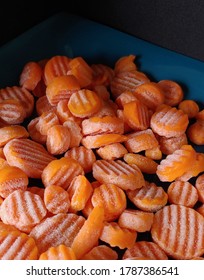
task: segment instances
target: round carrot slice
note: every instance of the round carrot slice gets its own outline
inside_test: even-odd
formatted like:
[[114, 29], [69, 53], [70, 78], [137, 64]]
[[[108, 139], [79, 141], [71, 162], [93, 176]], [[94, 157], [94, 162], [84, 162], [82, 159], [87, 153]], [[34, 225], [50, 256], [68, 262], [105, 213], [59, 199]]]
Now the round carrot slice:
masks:
[[11, 126], [7, 126], [0, 128], [0, 136], [1, 134], [0, 143], [0, 147], [2, 147], [11, 140], [13, 139], [22, 138], [28, 138], [29, 136], [29, 134], [25, 127], [21, 125], [13, 125]]
[[29, 90], [34, 90], [37, 85], [40, 81], [42, 77], [43, 72], [41, 67], [37, 62], [31, 61], [25, 64], [20, 75], [19, 83], [20, 85], [21, 86]]
[[188, 143], [188, 141], [186, 133], [183, 133], [182, 135], [175, 137], [167, 137], [163, 136], [159, 137], [159, 142], [160, 148], [163, 154], [168, 155], [168, 154], [172, 154], [175, 150], [180, 149], [183, 145], [187, 145]]
[[179, 103], [178, 108], [182, 110], [183, 112], [187, 114], [189, 118], [193, 118], [197, 116], [196, 115], [199, 113], [199, 105], [193, 100], [189, 100], [185, 99], [187, 100], [183, 100]]
[[137, 70], [137, 67], [135, 63], [136, 56], [132, 54], [129, 55], [120, 57], [115, 63], [114, 70], [115, 74], [119, 73], [120, 72], [128, 72]]
[[187, 135], [190, 141], [195, 144], [198, 145], [204, 145], [204, 121], [196, 121], [196, 122], [190, 125], [187, 130]]
[[172, 204], [173, 205], [166, 206], [160, 210], [155, 214], [154, 221], [151, 230], [151, 234], [154, 241], [156, 243], [162, 248], [167, 255], [172, 257], [175, 259], [193, 259], [191, 258], [202, 256], [204, 252], [204, 217], [197, 212], [193, 209], [185, 206]]
[[10, 125], [21, 124], [24, 120], [26, 117], [26, 113], [24, 108], [22, 102], [16, 99], [5, 99], [7, 100], [0, 101], [0, 114], [1, 118], [6, 124]]
[[60, 245], [55, 247], [51, 247], [46, 251], [39, 256], [39, 260], [76, 260], [76, 257], [73, 250], [69, 247], [65, 246], [64, 244], [60, 244]]

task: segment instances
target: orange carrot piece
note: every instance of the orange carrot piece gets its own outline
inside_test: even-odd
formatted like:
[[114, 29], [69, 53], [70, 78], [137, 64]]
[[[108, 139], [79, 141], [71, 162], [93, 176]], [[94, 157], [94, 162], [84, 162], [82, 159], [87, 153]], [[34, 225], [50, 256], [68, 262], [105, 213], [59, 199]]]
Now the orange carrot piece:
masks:
[[199, 105], [193, 100], [189, 100], [185, 99], [187, 100], [183, 100], [178, 104], [178, 108], [182, 110], [183, 112], [187, 114], [189, 118], [193, 118], [196, 117], [196, 116], [199, 112]]
[[39, 256], [39, 260], [76, 260], [76, 257], [73, 251], [70, 247], [68, 247], [63, 244], [62, 244], [55, 247], [51, 247], [46, 251]]
[[114, 70], [115, 74], [118, 74], [120, 72], [128, 72], [137, 70], [137, 67], [135, 63], [136, 56], [132, 54], [129, 55], [120, 57], [115, 63]]
[[124, 156], [124, 160], [129, 164], [136, 164], [140, 169], [143, 173], [151, 174], [155, 174], [157, 169], [158, 163], [152, 160], [152, 159], [142, 155], [138, 154], [130, 153], [126, 153]]
[[42, 77], [43, 72], [41, 67], [37, 62], [31, 61], [25, 64], [20, 75], [19, 82], [20, 86], [27, 89], [28, 90], [34, 90], [37, 85], [40, 81]]
[[11, 140], [13, 139], [22, 138], [28, 138], [29, 136], [29, 134], [25, 127], [21, 125], [13, 125], [11, 126], [6, 126], [2, 128], [0, 128], [0, 136], [1, 134], [0, 143], [0, 147], [2, 147]]

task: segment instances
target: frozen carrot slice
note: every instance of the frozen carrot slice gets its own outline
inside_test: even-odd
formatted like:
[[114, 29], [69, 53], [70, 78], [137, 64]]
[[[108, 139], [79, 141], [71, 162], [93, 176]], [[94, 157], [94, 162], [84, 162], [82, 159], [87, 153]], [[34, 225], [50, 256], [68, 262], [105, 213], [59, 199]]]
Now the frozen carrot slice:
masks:
[[70, 205], [69, 212], [74, 212], [81, 211], [85, 206], [88, 200], [91, 196], [93, 192], [93, 189], [91, 184], [87, 178], [83, 175], [77, 175], [72, 181], [67, 190], [68, 193], [70, 198]]
[[64, 124], [63, 123], [71, 118], [74, 118], [70, 111], [68, 107], [68, 102], [65, 98], [65, 100], [60, 100], [57, 105], [56, 108], [56, 113], [60, 122], [60, 123]]
[[63, 244], [68, 247], [71, 247], [73, 241], [86, 220], [84, 217], [73, 213], [60, 213], [50, 217], [46, 218], [34, 227], [31, 231], [29, 235], [34, 238], [38, 248], [40, 254], [46, 251], [51, 247], [55, 247]]
[[204, 252], [204, 217], [195, 210], [191, 208], [180, 205], [171, 204], [165, 207], [155, 213], [153, 224], [151, 230], [151, 235], [154, 242], [158, 244], [160, 248], [164, 250], [167, 255], [176, 259], [193, 259], [191, 258], [202, 256]]
[[105, 116], [103, 117], [91, 117], [82, 121], [82, 131], [83, 135], [93, 135], [102, 134], [106, 133], [107, 135], [108, 133], [123, 134], [124, 132], [124, 124], [118, 117], [112, 116]]
[[44, 79], [46, 86], [50, 84], [55, 77], [64, 76], [62, 75], [67, 75], [68, 70], [70, 70], [69, 64], [71, 60], [69, 57], [60, 55], [58, 55], [51, 57], [46, 63], [44, 69]]
[[69, 149], [70, 145], [70, 138], [71, 140], [70, 132], [69, 128], [59, 124], [60, 125], [55, 125], [49, 128], [47, 132], [46, 147], [49, 153], [53, 155], [59, 155], [64, 153]]
[[70, 69], [67, 74], [75, 76], [79, 83], [81, 88], [87, 87], [87, 86], [91, 84], [93, 77], [93, 70], [85, 60], [81, 57], [75, 57], [70, 61], [69, 65]]
[[71, 247], [73, 250], [75, 254], [77, 259], [80, 259], [94, 247], [98, 241], [102, 231], [104, 223], [104, 211], [103, 207], [97, 206], [93, 208], [93, 209], [86, 220], [83, 225], [74, 239], [72, 244]]
[[131, 165], [132, 164], [136, 164], [140, 169], [143, 173], [151, 174], [155, 174], [157, 169], [158, 163], [153, 160], [152, 159], [142, 155], [138, 154], [130, 153], [126, 153], [124, 156], [124, 161]]
[[38, 249], [35, 242], [33, 238], [28, 236], [27, 234], [14, 231], [9, 232], [4, 232], [0, 233], [0, 260], [37, 260], [38, 258]]
[[117, 219], [121, 213], [125, 210], [127, 203], [125, 192], [120, 188], [113, 184], [103, 184], [94, 189], [91, 199], [93, 207], [100, 206], [104, 208], [104, 220], [109, 221], [113, 221]]
[[1, 206], [1, 218], [3, 222], [9, 224], [14, 225], [18, 229], [25, 232], [28, 232], [46, 216], [47, 212], [45, 205], [40, 196], [32, 193], [28, 191], [24, 191], [19, 189], [20, 190], [16, 190], [6, 197]]
[[183, 133], [182, 135], [175, 137], [167, 137], [163, 136], [159, 137], [159, 142], [160, 148], [162, 152], [162, 153], [166, 155], [171, 154], [176, 150], [181, 148], [181, 146], [189, 144], [188, 143], [188, 141], [186, 133]]
[[35, 107], [36, 111], [38, 116], [39, 116], [46, 112], [51, 111], [56, 112], [56, 106], [53, 106], [50, 104], [46, 95], [40, 97], [36, 100]]
[[0, 115], [2, 120], [7, 124], [11, 125], [20, 124], [23, 122], [26, 117], [26, 113], [24, 108], [22, 102], [16, 99], [8, 99], [0, 101]]
[[20, 125], [12, 125], [10, 126], [6, 126], [2, 128], [0, 128], [0, 136], [1, 134], [0, 143], [0, 147], [2, 147], [11, 140], [13, 139], [22, 138], [27, 138], [29, 137], [29, 133], [28, 132], [25, 128], [24, 126]]
[[110, 100], [110, 93], [105, 85], [101, 84], [103, 85], [98, 85], [92, 86], [92, 90], [97, 93], [97, 94], [103, 101], [107, 101]]
[[198, 198], [200, 202], [204, 203], [204, 174], [202, 174], [198, 176], [195, 182], [195, 186], [197, 190], [198, 194]]
[[121, 94], [126, 91], [134, 92], [137, 87], [142, 84], [150, 81], [146, 74], [142, 72], [138, 71], [123, 71], [118, 73], [115, 75], [111, 83], [111, 92], [114, 99], [118, 97]]
[[183, 112], [182, 110], [178, 109], [175, 107], [171, 107], [167, 105], [163, 105], [158, 107], [157, 111], [153, 114], [150, 121], [150, 125], [153, 131], [159, 135], [161, 136], [170, 137], [178, 137], [184, 133], [185, 133], [188, 125], [189, 124], [188, 115]]
[[28, 181], [28, 177], [25, 172], [20, 169], [20, 168], [13, 166], [6, 166], [0, 169], [0, 196], [4, 198], [8, 196], [11, 193], [16, 190], [21, 190], [25, 191], [27, 188], [29, 182]]
[[148, 149], [145, 150], [145, 157], [146, 157], [153, 160], [161, 160], [163, 156], [162, 152], [160, 148], [160, 146], [156, 146], [158, 147], [155, 147]]
[[140, 101], [138, 100], [137, 100], [124, 104], [124, 121], [134, 130], [143, 130], [147, 129], [150, 125], [150, 119], [149, 112], [147, 106]]
[[108, 246], [106, 245], [99, 245], [93, 248], [86, 254], [82, 257], [82, 260], [117, 260], [118, 258], [118, 253], [114, 250]]
[[99, 111], [102, 106], [102, 101], [94, 91], [86, 89], [82, 89], [72, 94], [68, 102], [68, 107], [70, 111], [74, 116], [82, 118], [87, 117], [89, 117], [95, 113]]
[[163, 91], [158, 85], [157, 83], [153, 82], [150, 82], [142, 84], [135, 89], [134, 94], [137, 98], [138, 99], [150, 109], [152, 109], [154, 112], [158, 106], [164, 103], [165, 97]]
[[27, 126], [27, 128], [29, 135], [32, 140], [41, 144], [46, 144], [47, 136], [48, 135], [45, 135], [41, 134], [39, 130], [38, 129], [39, 126], [38, 123], [40, 119], [40, 117], [36, 117], [32, 119], [31, 119]]
[[[93, 83], [98, 85], [98, 84], [102, 85], [109, 86], [114, 76], [114, 70], [109, 66], [105, 64], [97, 63], [99, 64], [92, 64], [91, 67], [93, 70]], [[100, 84], [99, 82], [100, 80]]]
[[7, 161], [9, 164], [20, 168], [21, 169], [26, 173], [28, 177], [35, 178], [41, 178], [41, 175], [43, 170], [47, 165], [50, 162], [54, 159], [54, 157], [50, 155], [44, 147], [44, 146], [29, 139], [15, 139], [11, 140], [5, 145], [3, 150]]
[[198, 193], [196, 189], [191, 183], [187, 182], [179, 181], [175, 181], [170, 184], [167, 191], [168, 196], [168, 200], [171, 204], [175, 204], [182, 205], [184, 206], [193, 208], [196, 203], [198, 200]]
[[127, 195], [131, 202], [141, 210], [145, 211], [154, 212], [158, 211], [160, 209], [166, 205], [168, 200], [168, 196], [167, 194], [162, 187], [158, 186], [154, 183], [146, 183], [146, 185], [139, 189], [131, 190], [127, 190]]
[[120, 249], [131, 248], [134, 244], [136, 240], [137, 236], [137, 232], [124, 228], [120, 227], [117, 222], [104, 222], [104, 226], [100, 236], [100, 240], [107, 243], [112, 247], [119, 247]]
[[191, 168], [193, 162], [194, 163], [196, 159], [196, 153], [194, 149], [193, 149], [191, 145], [183, 145], [182, 147], [171, 154], [166, 156], [166, 158], [160, 161], [160, 164], [158, 165], [156, 173], [160, 180], [160, 181], [165, 182], [163, 181], [171, 182], [175, 180], [177, 178], [181, 176], [187, 171]]
[[84, 146], [88, 149], [94, 149], [99, 148], [103, 146], [110, 145], [110, 144], [123, 142], [127, 140], [127, 136], [119, 134], [113, 133], [104, 134], [106, 133], [102, 134], [94, 135], [89, 135], [82, 138], [81, 142], [83, 146]]
[[188, 127], [187, 131], [187, 135], [190, 141], [195, 144], [198, 145], [204, 145], [204, 121], [197, 121], [195, 122]]
[[80, 164], [75, 160], [71, 158], [60, 157], [62, 158], [53, 160], [49, 163], [47, 165], [44, 169], [41, 176], [43, 184], [44, 184], [45, 188], [49, 186], [50, 185], [57, 185], [65, 189], [67, 189], [74, 177], [78, 175], [82, 175], [85, 173], [84, 172]]
[[183, 100], [178, 104], [178, 108], [182, 110], [185, 114], [187, 114], [189, 118], [195, 118], [199, 111], [199, 105], [193, 100], [189, 100], [185, 99], [187, 100]]
[[82, 167], [85, 173], [88, 173], [92, 171], [92, 167], [94, 162], [96, 161], [96, 157], [93, 151], [93, 150], [85, 148], [84, 146], [80, 146], [78, 147], [74, 147], [68, 150], [64, 155], [64, 157], [72, 158], [79, 162], [79, 163]]
[[52, 106], [56, 106], [60, 100], [65, 100], [63, 99], [69, 100], [69, 99], [73, 93], [77, 92], [80, 88], [80, 85], [77, 79], [72, 75], [63, 75], [65, 76], [60, 76], [53, 79], [46, 88], [46, 95], [49, 102]]
[[145, 232], [150, 230], [152, 225], [153, 221], [154, 214], [152, 213], [147, 212], [138, 210], [130, 209], [125, 209], [121, 214], [118, 219], [118, 223], [120, 227], [139, 232]]
[[165, 99], [164, 103], [170, 106], [175, 106], [177, 105], [183, 100], [184, 96], [183, 90], [181, 86], [176, 82], [172, 80], [162, 80], [158, 82], [158, 85], [162, 90], [165, 97]]
[[8, 87], [1, 89], [0, 90], [0, 101], [2, 101], [8, 99], [15, 99], [21, 102], [26, 114], [26, 118], [27, 117], [31, 116], [32, 113], [34, 108], [34, 98], [33, 96], [27, 89], [16, 86], [11, 86], [13, 87]]
[[123, 260], [128, 259], [136, 258], [140, 260], [146, 259], [151, 260], [168, 260], [168, 256], [166, 254], [156, 243], [149, 241], [137, 241], [132, 248], [128, 249], [126, 249], [122, 257]]
[[104, 160], [97, 160], [93, 165], [93, 177], [100, 182], [104, 184], [114, 184], [123, 189], [123, 190], [134, 189], [140, 188], [145, 185], [145, 183], [143, 175], [139, 168], [135, 165], [130, 165], [126, 163], [121, 160], [115, 160], [117, 161], [111, 160], [110, 161]]
[[96, 152], [102, 159], [109, 160], [113, 160], [121, 158], [128, 152], [126, 148], [120, 143], [112, 143], [114, 144], [107, 145], [96, 150]]
[[94, 117], [98, 117], [113, 116], [117, 116], [117, 108], [118, 108], [116, 104], [117, 103], [115, 103], [110, 99], [106, 101], [103, 101], [102, 99], [102, 106], [99, 111], [93, 114], [92, 116]]
[[120, 72], [125, 72], [136, 71], [137, 69], [137, 67], [135, 63], [136, 56], [132, 54], [129, 55], [120, 57], [115, 63], [114, 70], [115, 74], [119, 73]]
[[127, 150], [132, 153], [136, 153], [149, 149], [158, 147], [159, 143], [151, 129], [148, 128], [148, 129], [141, 131], [134, 132], [126, 135], [128, 137], [127, 141], [124, 142], [124, 144]]
[[37, 85], [40, 81], [42, 77], [43, 72], [41, 67], [37, 62], [31, 61], [25, 64], [20, 74], [19, 82], [20, 86], [27, 89], [28, 90], [34, 90]]
[[73, 251], [70, 247], [65, 246], [64, 244], [61, 244], [55, 247], [51, 247], [46, 251], [39, 256], [39, 260], [76, 260], [76, 257]]
[[68, 192], [61, 187], [56, 185], [49, 185], [49, 186], [45, 188], [44, 195], [44, 202], [46, 207], [48, 211], [54, 214], [65, 213], [67, 213], [70, 206], [70, 200]]
[[75, 121], [70, 119], [66, 121], [63, 124], [63, 126], [69, 129], [70, 135], [70, 141], [69, 148], [78, 147], [80, 145], [82, 138], [82, 134], [80, 125]]
[[36, 124], [36, 129], [43, 135], [47, 135], [48, 130], [53, 126], [58, 125], [60, 124], [56, 113], [52, 111], [48, 111], [41, 114], [39, 118], [37, 123]]
[[125, 104], [130, 103], [128, 102], [136, 101], [137, 99], [135, 95], [132, 92], [126, 91], [122, 93], [115, 99], [115, 102], [121, 110], [122, 109], [123, 109]]

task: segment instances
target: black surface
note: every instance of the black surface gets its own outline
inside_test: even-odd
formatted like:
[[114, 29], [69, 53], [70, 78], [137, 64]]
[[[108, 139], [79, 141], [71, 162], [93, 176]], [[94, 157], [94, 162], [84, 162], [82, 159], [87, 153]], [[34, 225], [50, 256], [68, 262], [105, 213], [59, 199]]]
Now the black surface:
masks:
[[65, 11], [83, 16], [133, 35], [156, 44], [194, 58], [204, 61], [204, 1], [200, 0], [146, 0], [105, 0], [101, 1], [81, 0], [67, 1], [67, 4], [59, 0], [55, 2], [49, 2], [41, 1], [40, 3], [32, 1], [18, 1], [11, 4], [7, 2], [1, 5], [0, 16], [0, 45], [4, 44], [43, 20], [61, 11]]

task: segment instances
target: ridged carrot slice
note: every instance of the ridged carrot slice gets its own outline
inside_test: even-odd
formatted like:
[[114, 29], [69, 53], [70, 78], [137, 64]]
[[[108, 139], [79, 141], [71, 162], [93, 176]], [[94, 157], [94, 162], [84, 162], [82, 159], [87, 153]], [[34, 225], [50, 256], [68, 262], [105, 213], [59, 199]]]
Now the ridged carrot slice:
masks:
[[128, 152], [126, 148], [120, 143], [114, 143], [112, 144], [111, 144], [101, 147], [100, 148], [96, 150], [96, 152], [102, 159], [107, 160], [113, 160], [121, 158]]
[[47, 135], [48, 129], [55, 125], [60, 125], [59, 120], [56, 113], [52, 111], [48, 111], [43, 113], [39, 116], [38, 121], [36, 124], [36, 129], [43, 135]]
[[63, 126], [69, 129], [70, 135], [70, 141], [69, 148], [78, 147], [80, 145], [82, 138], [81, 126], [80, 125], [77, 121], [73, 119], [70, 119], [66, 121], [63, 124]]
[[109, 66], [105, 64], [99, 63], [97, 64], [92, 64], [91, 67], [93, 70], [93, 84], [109, 86], [114, 76], [114, 70]]
[[114, 184], [123, 189], [123, 190], [134, 189], [140, 188], [145, 185], [145, 183], [143, 175], [139, 168], [135, 165], [129, 165], [121, 160], [115, 160], [117, 161], [111, 160], [112, 161], [102, 160], [97, 160], [93, 165], [93, 177], [100, 182], [104, 184]]
[[26, 117], [26, 113], [24, 108], [22, 102], [16, 99], [8, 99], [0, 101], [0, 114], [1, 118], [6, 124], [11, 125], [15, 125], [23, 123], [23, 122]]
[[101, 236], [101, 232], [103, 228], [104, 220], [104, 211], [103, 207], [97, 206], [93, 208], [93, 209], [86, 220], [83, 225], [74, 239], [72, 244], [71, 247], [73, 250], [75, 254], [77, 259], [80, 259], [94, 247], [98, 241], [100, 236]]
[[103, 184], [94, 189], [91, 199], [93, 207], [100, 206], [104, 208], [104, 220], [109, 221], [113, 221], [117, 219], [121, 213], [125, 210], [127, 203], [125, 192], [120, 188], [113, 184]]
[[7, 126], [0, 128], [0, 136], [1, 134], [0, 143], [0, 147], [2, 147], [11, 140], [13, 139], [22, 138], [28, 138], [29, 136], [29, 134], [25, 127], [21, 125], [13, 125], [11, 126]]
[[46, 207], [48, 211], [54, 214], [65, 213], [67, 213], [70, 206], [70, 200], [68, 192], [61, 187], [56, 185], [49, 185], [49, 186], [45, 188], [44, 195], [44, 202]]
[[28, 90], [34, 90], [37, 85], [40, 81], [42, 77], [43, 71], [41, 67], [37, 62], [31, 61], [25, 64], [20, 74], [19, 82], [20, 86], [27, 89]]
[[151, 260], [168, 260], [168, 256], [166, 254], [156, 243], [149, 241], [137, 241], [132, 248], [126, 250], [124, 253], [122, 258], [123, 260], [128, 259], [136, 258], [140, 260], [146, 259]]
[[106, 245], [98, 245], [92, 249], [86, 254], [82, 257], [82, 260], [117, 260], [118, 258], [118, 253], [114, 250]]
[[134, 244], [136, 240], [137, 236], [137, 232], [124, 228], [120, 227], [117, 222], [104, 222], [104, 226], [101, 233], [100, 238], [102, 241], [107, 243], [112, 247], [119, 247], [120, 249], [131, 248]]
[[46, 145], [47, 135], [45, 135], [41, 134], [39, 130], [38, 129], [39, 126], [38, 123], [40, 119], [40, 117], [36, 117], [32, 119], [31, 119], [27, 126], [27, 128], [29, 135], [32, 140], [36, 142], [44, 145], [45, 143]]
[[190, 141], [195, 144], [198, 145], [204, 145], [204, 121], [197, 121], [189, 125], [188, 129], [187, 130], [187, 135]]
[[198, 193], [196, 189], [191, 183], [187, 182], [179, 181], [175, 181], [170, 184], [167, 191], [168, 196], [168, 200], [171, 204], [175, 204], [182, 205], [184, 206], [193, 208], [196, 203], [198, 200]]
[[10, 232], [4, 232], [0, 233], [0, 260], [37, 260], [38, 258], [38, 249], [35, 242], [33, 238], [29, 237], [27, 234], [18, 232], [16, 231], [12, 231]]
[[140, 169], [143, 173], [151, 174], [155, 174], [157, 169], [158, 163], [153, 160], [152, 159], [147, 157], [140, 154], [130, 153], [126, 153], [124, 156], [124, 161], [131, 165], [132, 164], [136, 164]]
[[63, 244], [60, 245], [55, 247], [51, 247], [46, 251], [39, 256], [39, 260], [76, 260], [76, 257], [73, 251], [70, 247], [68, 247]]
[[204, 252], [204, 217], [197, 212], [193, 209], [185, 206], [172, 204], [173, 205], [166, 206], [160, 210], [155, 214], [154, 221], [151, 230], [151, 235], [155, 243], [157, 243], [164, 251], [167, 255], [172, 257], [175, 259], [193, 259], [191, 258], [202, 256]]
[[186, 133], [183, 133], [182, 135], [175, 137], [167, 137], [163, 136], [159, 137], [159, 142], [160, 148], [162, 152], [162, 153], [166, 155], [171, 154], [176, 150], [180, 148], [182, 147], [180, 146], [187, 145], [188, 143], [188, 141]]
[[75, 93], [72, 94], [68, 102], [68, 107], [70, 111], [74, 116], [82, 118], [87, 117], [89, 117], [95, 113], [99, 111], [102, 106], [102, 101], [94, 91], [86, 89], [82, 89], [80, 90], [79, 90]]
[[50, 155], [44, 147], [44, 146], [32, 140], [28, 139], [14, 139], [10, 141], [5, 145], [3, 150], [7, 161], [11, 165], [18, 167], [24, 171], [27, 175], [28, 177], [35, 178], [41, 178], [41, 176], [42, 172], [47, 165], [54, 159], [54, 157]]
[[139, 189], [133, 190], [129, 190], [126, 192], [128, 197], [132, 203], [140, 209], [144, 211], [155, 212], [157, 211], [166, 205], [168, 201], [168, 196], [167, 194], [162, 187], [158, 186], [154, 183], [148, 183], [147, 181], [146, 185]]
[[39, 195], [28, 192], [30, 191], [16, 190], [6, 197], [1, 206], [1, 218], [3, 222], [13, 225], [20, 230], [25, 231], [23, 232], [28, 232], [46, 216], [47, 211], [45, 207], [44, 203]]
[[120, 57], [115, 63], [114, 68], [115, 75], [116, 74], [120, 72], [125, 72], [136, 71], [137, 69], [137, 65], [135, 63], [136, 56], [132, 54], [129, 55]]
[[81, 141], [82, 145], [86, 147], [88, 149], [94, 149], [102, 147], [110, 144], [123, 142], [127, 140], [127, 136], [119, 134], [113, 133], [104, 134], [106, 133], [103, 134], [93, 135], [84, 136]]
[[37, 115], [39, 116], [44, 113], [50, 111], [56, 112], [56, 106], [53, 106], [50, 104], [46, 95], [40, 97], [36, 100], [35, 105], [35, 107]]
[[26, 190], [29, 182], [26, 173], [19, 168], [14, 166], [6, 166], [0, 169], [0, 196], [4, 198], [8, 196], [9, 194], [18, 189], [19, 190]]
[[83, 169], [77, 161], [71, 158], [60, 157], [62, 158], [53, 160], [49, 163], [47, 165], [44, 169], [41, 176], [43, 184], [44, 184], [45, 188], [49, 186], [50, 185], [57, 185], [65, 189], [67, 189], [69, 186], [74, 177], [78, 175], [83, 175], [84, 173]]
[[55, 247], [59, 245], [63, 244], [68, 247], [71, 247], [72, 243], [85, 221], [85, 217], [77, 215], [73, 213], [61, 213], [55, 215], [51, 217], [46, 218], [33, 228], [29, 235], [35, 239], [40, 254], [46, 251], [51, 247]]
[[121, 110], [122, 109], [123, 109], [125, 104], [130, 103], [128, 102], [136, 101], [137, 99], [135, 95], [133, 93], [129, 91], [126, 91], [122, 93], [115, 99], [115, 102]]

